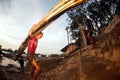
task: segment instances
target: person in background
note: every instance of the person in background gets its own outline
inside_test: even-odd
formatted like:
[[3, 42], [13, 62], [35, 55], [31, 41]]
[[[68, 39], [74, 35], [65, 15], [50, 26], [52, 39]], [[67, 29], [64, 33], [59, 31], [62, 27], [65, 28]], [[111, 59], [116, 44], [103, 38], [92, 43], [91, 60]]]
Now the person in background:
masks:
[[88, 29], [87, 33], [87, 37], [89, 41], [92, 46], [92, 49], [94, 49], [96, 45], [95, 42], [93, 35], [94, 28], [91, 20], [89, 19], [84, 15], [84, 18], [83, 16], [87, 29]]
[[2, 46], [0, 44], [0, 57], [1, 57], [3, 53], [2, 52]]
[[20, 68], [21, 71], [24, 71], [24, 61], [22, 57], [22, 55], [19, 60]]

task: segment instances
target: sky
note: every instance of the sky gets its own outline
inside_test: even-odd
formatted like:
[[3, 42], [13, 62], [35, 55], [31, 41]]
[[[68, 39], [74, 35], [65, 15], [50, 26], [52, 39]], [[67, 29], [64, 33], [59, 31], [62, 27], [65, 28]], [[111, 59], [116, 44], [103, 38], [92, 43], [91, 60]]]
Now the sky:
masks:
[[[31, 28], [33, 24], [38, 23], [47, 12], [58, 2], [60, 1], [58, 0], [0, 0], [0, 45], [2, 45], [2, 48], [10, 48], [14, 50], [18, 49], [18, 48], [20, 45], [24, 40], [27, 37], [29, 29]], [[39, 40], [38, 45], [36, 52], [36, 53], [47, 54], [58, 54], [63, 53], [60, 50], [67, 45], [67, 33], [65, 29], [68, 25], [68, 22], [65, 20], [68, 18], [66, 13], [65, 13], [57, 19], [44, 30], [43, 33], [44, 34], [43, 38]]]

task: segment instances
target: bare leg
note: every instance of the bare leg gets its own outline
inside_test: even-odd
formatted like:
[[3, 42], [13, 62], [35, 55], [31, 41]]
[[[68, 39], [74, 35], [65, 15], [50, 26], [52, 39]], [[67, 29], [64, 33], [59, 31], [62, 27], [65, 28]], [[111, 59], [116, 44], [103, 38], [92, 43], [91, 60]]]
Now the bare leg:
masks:
[[35, 60], [34, 58], [32, 61], [32, 64], [34, 67], [35, 68], [32, 80], [36, 80], [40, 70], [40, 68], [36, 61]]
[[30, 67], [30, 74], [32, 79], [34, 75], [33, 76], [35, 68], [34, 67], [32, 64]]

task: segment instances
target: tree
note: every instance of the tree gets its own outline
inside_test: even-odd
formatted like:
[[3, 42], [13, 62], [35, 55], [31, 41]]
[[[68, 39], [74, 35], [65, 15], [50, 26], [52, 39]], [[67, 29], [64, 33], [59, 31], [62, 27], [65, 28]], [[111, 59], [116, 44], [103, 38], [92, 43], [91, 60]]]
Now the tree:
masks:
[[115, 14], [120, 14], [120, 0], [91, 0], [87, 2], [72, 9], [67, 12], [68, 15], [70, 19], [69, 22], [70, 30], [72, 34], [73, 39], [74, 39], [76, 44], [80, 45], [85, 42], [82, 41], [83, 36], [82, 38], [80, 34], [81, 33], [77, 21], [83, 26], [84, 31], [85, 33], [88, 28], [87, 29], [86, 24], [83, 17], [84, 15], [91, 20], [94, 27], [93, 33], [94, 31], [94, 36], [97, 35], [98, 35], [99, 31], [99, 29], [106, 25], [108, 25], [109, 22]]

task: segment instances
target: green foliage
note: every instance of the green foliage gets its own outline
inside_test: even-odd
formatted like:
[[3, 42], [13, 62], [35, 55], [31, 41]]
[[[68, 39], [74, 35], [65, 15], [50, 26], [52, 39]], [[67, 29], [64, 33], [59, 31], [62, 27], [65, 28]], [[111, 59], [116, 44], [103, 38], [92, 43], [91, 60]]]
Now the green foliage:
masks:
[[109, 22], [115, 14], [120, 14], [120, 0], [91, 0], [87, 2], [74, 8], [73, 8], [67, 12], [68, 15], [70, 19], [69, 23], [71, 34], [72, 32], [72, 36], [76, 43], [79, 45], [81, 44], [80, 30], [79, 30], [77, 22], [78, 20], [83, 26], [85, 31], [86, 29], [86, 24], [83, 17], [85, 15], [91, 20], [94, 27], [94, 32], [95, 34], [99, 32], [99, 29], [103, 26], [108, 25]]

